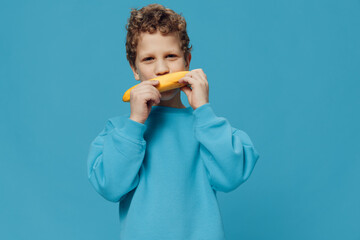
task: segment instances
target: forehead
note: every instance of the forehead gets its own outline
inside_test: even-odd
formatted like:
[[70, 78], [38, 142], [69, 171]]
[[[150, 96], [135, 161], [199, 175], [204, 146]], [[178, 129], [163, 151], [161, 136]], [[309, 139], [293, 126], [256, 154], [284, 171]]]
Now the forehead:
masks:
[[177, 33], [171, 33], [164, 35], [159, 32], [160, 31], [155, 31], [157, 32], [151, 34], [147, 32], [144, 32], [140, 34], [138, 43], [137, 47], [137, 51], [138, 55], [151, 54], [173, 51], [181, 51], [181, 45], [180, 40]]

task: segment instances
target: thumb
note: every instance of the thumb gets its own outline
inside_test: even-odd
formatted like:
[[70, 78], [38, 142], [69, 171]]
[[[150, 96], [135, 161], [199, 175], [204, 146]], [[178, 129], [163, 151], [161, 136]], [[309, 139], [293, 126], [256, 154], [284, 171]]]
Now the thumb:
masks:
[[188, 97], [189, 95], [190, 94], [192, 90], [191, 91], [190, 87], [186, 86], [180, 88]]
[[151, 80], [150, 83], [154, 85], [160, 84], [159, 83], [159, 81], [157, 80]]

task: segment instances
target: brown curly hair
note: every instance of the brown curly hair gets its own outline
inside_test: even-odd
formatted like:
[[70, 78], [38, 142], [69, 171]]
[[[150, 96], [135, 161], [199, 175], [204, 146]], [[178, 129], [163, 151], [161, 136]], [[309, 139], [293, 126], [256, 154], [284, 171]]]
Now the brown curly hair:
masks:
[[192, 48], [189, 44], [190, 40], [187, 33], [186, 28], [186, 22], [184, 17], [174, 12], [174, 11], [159, 4], [151, 4], [144, 7], [139, 10], [136, 9], [132, 9], [130, 17], [126, 26], [127, 33], [126, 40], [126, 53], [127, 59], [132, 67], [135, 67], [136, 54], [137, 54], [136, 50], [140, 34], [143, 32], [153, 33], [159, 30], [162, 34], [166, 34], [175, 32], [179, 37], [181, 44], [181, 48], [184, 54], [184, 59], [186, 59], [190, 52]]

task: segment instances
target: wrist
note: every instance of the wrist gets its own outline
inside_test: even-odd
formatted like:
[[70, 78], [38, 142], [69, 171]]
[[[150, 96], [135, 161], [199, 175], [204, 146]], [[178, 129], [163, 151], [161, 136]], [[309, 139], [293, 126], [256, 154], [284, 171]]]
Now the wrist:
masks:
[[132, 116], [131, 116], [128, 118], [139, 123], [143, 124], [146, 122], [144, 121]]
[[197, 105], [193, 107], [193, 110], [195, 110], [200, 107], [210, 102], [204, 102], [202, 103]]

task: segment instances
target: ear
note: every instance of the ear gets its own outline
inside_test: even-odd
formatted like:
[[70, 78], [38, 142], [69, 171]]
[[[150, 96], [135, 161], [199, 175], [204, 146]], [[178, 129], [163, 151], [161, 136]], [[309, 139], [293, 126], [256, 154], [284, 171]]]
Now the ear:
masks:
[[131, 68], [133, 72], [134, 76], [134, 77], [136, 80], [140, 80], [140, 77], [138, 72], [136, 68], [136, 66], [134, 66], [130, 65]]
[[191, 58], [192, 57], [190, 52], [185, 60], [185, 67], [188, 71], [189, 70]]

